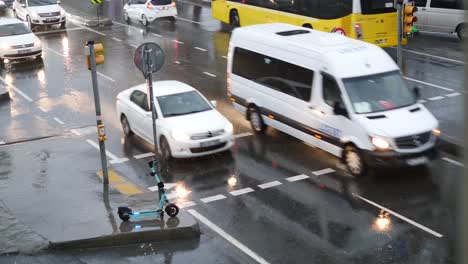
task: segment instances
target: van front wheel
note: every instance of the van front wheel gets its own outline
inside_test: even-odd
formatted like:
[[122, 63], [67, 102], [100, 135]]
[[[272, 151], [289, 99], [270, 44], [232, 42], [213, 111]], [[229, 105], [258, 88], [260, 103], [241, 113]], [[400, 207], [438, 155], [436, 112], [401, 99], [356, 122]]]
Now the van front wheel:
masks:
[[262, 134], [265, 132], [266, 126], [263, 121], [263, 120], [259, 111], [256, 107], [251, 107], [249, 110], [248, 119], [250, 120], [251, 126], [255, 133], [258, 134]]
[[350, 145], [345, 147], [343, 158], [344, 156], [344, 161], [348, 170], [353, 176], [358, 177], [362, 176], [364, 174], [365, 168], [364, 162], [362, 156], [360, 152], [356, 147]]

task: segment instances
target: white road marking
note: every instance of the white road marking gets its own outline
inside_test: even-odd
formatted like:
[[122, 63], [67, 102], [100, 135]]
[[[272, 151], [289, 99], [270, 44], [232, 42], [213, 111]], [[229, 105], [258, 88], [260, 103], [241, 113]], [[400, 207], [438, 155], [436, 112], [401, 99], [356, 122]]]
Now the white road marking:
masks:
[[177, 40], [173, 40], [173, 42], [175, 42], [179, 44], [185, 44], [182, 42]]
[[161, 37], [163, 36], [155, 33], [153, 33], [151, 34], [157, 37]]
[[404, 77], [404, 79], [418, 83], [425, 84], [425, 85], [441, 89], [447, 91], [453, 92], [454, 90], [452, 89], [437, 85], [433, 84], [418, 80], [407, 77]]
[[447, 94], [444, 96], [448, 97], [452, 97], [461, 95], [462, 94], [458, 92], [454, 92], [454, 93]]
[[211, 77], [215, 77], [217, 76], [213, 74], [208, 72], [202, 72], [205, 74]]
[[23, 97], [25, 99], [30, 102], [34, 101], [27, 95], [15, 86], [12, 84], [8, 84], [4, 78], [0, 76], [0, 80], [5, 83], [6, 86], [11, 88], [17, 93]]
[[40, 111], [47, 113], [47, 110], [41, 106], [38, 107]]
[[123, 41], [121, 39], [114, 37], [111, 38], [114, 40], [119, 42]]
[[458, 166], [465, 167], [463, 163], [456, 161], [446, 157], [443, 157], [442, 160], [443, 160]]
[[137, 48], [139, 47], [133, 44], [131, 44], [129, 45], [135, 48]]
[[94, 126], [90, 126], [88, 127], [79, 128], [75, 129], [71, 129], [70, 131], [76, 135], [80, 136], [85, 135], [89, 135], [95, 133], [97, 133], [97, 128]]
[[174, 61], [174, 63], [179, 64], [180, 64], [180, 61]]
[[74, 129], [69, 130], [74, 134], [78, 136], [81, 136], [81, 132], [80, 134], [77, 130]]
[[399, 214], [374, 202], [367, 199], [359, 195], [353, 193], [354, 196], [378, 208], [385, 211], [402, 220], [419, 228], [439, 238], [443, 237], [443, 235], [428, 228], [418, 223]]
[[270, 188], [276, 186], [281, 185], [282, 183], [278, 181], [274, 181], [270, 182], [258, 185], [259, 188], [264, 189]]
[[[112, 164], [118, 163], [122, 163], [128, 161], [128, 159], [126, 158], [119, 158], [110, 152], [111, 151], [106, 150], [106, 156], [110, 158], [111, 159], [110, 162]], [[87, 139], [86, 142], [98, 150], [99, 150], [99, 145], [95, 142], [93, 140]]]
[[307, 175], [302, 174], [300, 175], [295, 176], [287, 178], [286, 179], [287, 181], [292, 182], [293, 182], [306, 179], [311, 178]]
[[[178, 184], [174, 183], [164, 183], [164, 186], [165, 190], [169, 190], [176, 186]], [[158, 186], [156, 185], [151, 187], [150, 187], [147, 189], [153, 192], [159, 191], [158, 190]]]
[[183, 18], [179, 17], [176, 18], [179, 20], [181, 20], [194, 23], [198, 24], [202, 24], [199, 22], [195, 21]]
[[64, 124], [64, 122], [58, 118], [56, 117], [52, 118], [58, 123], [62, 125]]
[[6, 144], [5, 141], [0, 141], [0, 145], [2, 145]]
[[80, 30], [84, 30], [84, 28], [78, 27], [76, 28], [62, 29], [56, 30], [52, 30], [39, 32], [35, 32], [35, 35], [40, 35], [56, 33], [72, 31]]
[[203, 223], [226, 240], [242, 251], [253, 259], [259, 263], [264, 264], [270, 264], [266, 260], [251, 250], [243, 244], [216, 225], [195, 210], [194, 209], [190, 209], [188, 210], [187, 210], [190, 214], [201, 222]]
[[97, 72], [98, 75], [112, 82], [114, 82], [116, 81], [111, 78], [99, 72]]
[[226, 199], [226, 196], [220, 194], [218, 195], [212, 196], [200, 199], [202, 202], [207, 203], [219, 200]]
[[[112, 164], [116, 164], [123, 163], [129, 161], [129, 159], [127, 158], [120, 158], [118, 159], [111, 159], [109, 162]], [[106, 154], [113, 154], [111, 153], [106, 150]]]
[[222, 56], [222, 58], [228, 59], [228, 57], [226, 56]]
[[194, 206], [198, 205], [195, 202], [191, 201], [187, 201], [185, 202], [184, 202], [178, 205], [178, 207], [182, 209], [183, 208], [185, 208]]
[[136, 159], [140, 159], [149, 157], [154, 156], [154, 153], [150, 152], [148, 153], [146, 153], [132, 156]]
[[81, 25], [79, 26], [87, 30], [103, 36], [107, 36], [107, 34], [97, 31], [86, 26]]
[[418, 100], [419, 103], [426, 103], [426, 101], [421, 99], [422, 100]]
[[50, 51], [55, 54], [63, 57], [67, 57], [65, 55], [48, 47], [45, 48]]
[[254, 135], [253, 134], [249, 132], [245, 132], [247, 133], [243, 133], [235, 135], [234, 134], [234, 138], [237, 138], [235, 139], [240, 138], [250, 136]]
[[129, 25], [114, 21], [113, 22], [113, 23], [119, 25], [130, 28], [141, 31], [144, 29], [139, 28]]
[[[405, 49], [403, 49], [403, 51], [420, 55], [436, 58], [442, 60], [448, 61], [460, 64], [465, 64], [465, 62], [457, 60], [447, 58], [430, 54], [425, 53], [411, 50]], [[396, 47], [391, 47], [394, 48]]]
[[206, 52], [208, 50], [198, 47], [194, 47], [194, 49], [195, 49]]
[[315, 175], [318, 176], [334, 172], [336, 171], [330, 168], [327, 168], [322, 170], [311, 172]]
[[442, 96], [436, 96], [434, 97], [428, 98], [428, 100], [434, 101], [444, 99], [444, 97]]
[[244, 194], [252, 192], [254, 192], [254, 190], [250, 188], [245, 188], [243, 189], [238, 190], [234, 191], [232, 191], [229, 193], [235, 196], [238, 196]]

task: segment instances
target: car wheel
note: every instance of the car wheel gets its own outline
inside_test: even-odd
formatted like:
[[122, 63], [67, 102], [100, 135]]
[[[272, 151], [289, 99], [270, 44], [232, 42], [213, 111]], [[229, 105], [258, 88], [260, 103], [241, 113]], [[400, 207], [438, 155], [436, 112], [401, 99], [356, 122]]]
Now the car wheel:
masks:
[[239, 15], [237, 11], [238, 10], [233, 10], [232, 12], [231, 10], [230, 17], [230, 25], [234, 27], [240, 27], [240, 20]]
[[461, 24], [457, 27], [456, 31], [457, 35], [460, 40], [464, 40], [466, 39], [466, 35], [465, 24]]
[[166, 138], [164, 137], [162, 137], [160, 141], [160, 143], [162, 158], [166, 161], [170, 161], [172, 158], [171, 150]]
[[344, 160], [345, 163], [348, 170], [354, 177], [358, 177], [363, 176], [363, 175], [365, 171], [365, 166], [364, 161], [360, 152], [357, 148], [351, 145], [349, 145], [345, 147], [343, 156]]
[[133, 133], [132, 131], [129, 123], [128, 120], [125, 115], [122, 115], [121, 120], [122, 127], [124, 134], [127, 137], [129, 137], [134, 134]]
[[176, 22], [176, 18], [174, 17], [169, 17], [169, 21], [172, 23], [175, 23]]
[[142, 25], [146, 27], [149, 25], [149, 22], [146, 16], [144, 15], [142, 15], [141, 20]]
[[262, 134], [265, 132], [266, 126], [264, 123], [262, 118], [260, 112], [257, 107], [250, 107], [248, 111], [248, 119], [250, 120], [251, 126], [255, 133], [258, 134]]

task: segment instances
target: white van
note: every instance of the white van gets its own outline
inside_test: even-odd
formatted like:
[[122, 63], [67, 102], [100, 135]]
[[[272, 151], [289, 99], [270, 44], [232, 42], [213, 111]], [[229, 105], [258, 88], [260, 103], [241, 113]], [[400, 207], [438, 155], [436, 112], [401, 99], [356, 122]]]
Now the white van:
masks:
[[292, 25], [276, 23], [250, 26], [234, 29], [229, 45], [227, 77], [228, 94], [235, 108], [245, 114], [256, 133], [263, 133], [266, 127], [270, 126], [342, 158], [352, 174], [358, 176], [363, 174], [367, 166], [389, 166], [394, 167], [423, 165], [436, 156], [435, 143], [439, 132], [438, 122], [424, 106], [417, 102], [418, 89], [413, 93], [406, 86], [399, 69], [390, 56], [377, 46], [335, 34], [326, 33]]
[[466, 13], [463, 6], [463, 0], [417, 0], [413, 3], [418, 7], [418, 11], [415, 14], [419, 20], [413, 24], [421, 31], [435, 32], [440, 33], [457, 33], [458, 39], [465, 39], [466, 35], [465, 31], [466, 21], [465, 17]]

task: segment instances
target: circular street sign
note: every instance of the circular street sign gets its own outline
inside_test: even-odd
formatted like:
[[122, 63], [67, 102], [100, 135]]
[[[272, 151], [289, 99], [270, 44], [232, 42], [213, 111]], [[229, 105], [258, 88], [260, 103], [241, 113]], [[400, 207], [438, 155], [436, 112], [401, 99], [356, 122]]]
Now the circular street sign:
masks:
[[149, 43], [144, 43], [139, 46], [136, 50], [134, 54], [134, 62], [136, 66], [143, 74], [145, 78], [149, 74], [155, 73], [160, 70], [164, 63], [165, 58], [165, 54], [161, 48], [158, 44], [151, 42], [147, 42]]

